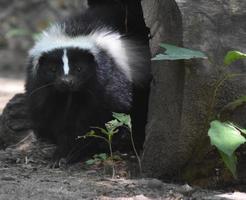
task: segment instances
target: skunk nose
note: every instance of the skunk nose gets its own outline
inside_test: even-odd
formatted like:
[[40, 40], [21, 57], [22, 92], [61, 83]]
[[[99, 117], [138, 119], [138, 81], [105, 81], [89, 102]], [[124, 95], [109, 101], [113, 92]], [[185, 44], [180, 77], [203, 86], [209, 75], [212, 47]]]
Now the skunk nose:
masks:
[[73, 78], [70, 76], [65, 76], [61, 77], [61, 80], [64, 85], [71, 86], [73, 85]]

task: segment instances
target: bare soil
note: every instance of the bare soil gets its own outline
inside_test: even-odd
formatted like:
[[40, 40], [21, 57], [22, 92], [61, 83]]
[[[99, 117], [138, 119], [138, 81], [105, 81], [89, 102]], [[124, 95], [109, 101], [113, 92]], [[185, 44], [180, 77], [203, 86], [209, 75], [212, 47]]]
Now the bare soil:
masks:
[[[176, 200], [187, 199], [224, 199], [219, 197], [219, 193], [215, 192], [192, 188], [187, 185], [181, 185], [167, 184], [155, 179], [146, 179], [142, 178], [136, 179], [130, 179], [120, 178], [112, 179], [108, 176], [103, 174], [103, 170], [84, 170], [81, 163], [62, 169], [52, 169], [43, 164], [31, 163], [21, 163], [11, 162], [9, 158], [5, 160], [2, 155], [0, 162], [0, 199], [20, 199], [24, 200], [31, 199], [41, 200], [46, 199], [53, 200], [64, 199], [100, 199], [104, 200], [111, 199], [134, 199], [138, 200], [157, 199]], [[3, 151], [1, 154], [5, 154]], [[15, 160], [18, 162], [21, 160]]]
[[[110, 173], [104, 166], [95, 166], [89, 167], [83, 162], [70, 166], [62, 167], [58, 169], [53, 169], [49, 167], [51, 163], [50, 159], [55, 146], [35, 140], [34, 135], [30, 133], [31, 140], [25, 140], [4, 150], [0, 150], [0, 200], [4, 200], [19, 199], [23, 200], [32, 199], [42, 200], [46, 199], [50, 200], [71, 199], [99, 199], [104, 200], [117, 199], [115, 200], [126, 199], [144, 200], [153, 199], [176, 200], [190, 200], [194, 199], [201, 200], [230, 199], [241, 200], [246, 199], [246, 194], [237, 192], [225, 194], [221, 192], [210, 191], [191, 187], [187, 184], [183, 185], [168, 184], [156, 179], [150, 179], [138, 177], [132, 178], [129, 166], [129, 162], [122, 162], [116, 166], [117, 172], [116, 178], [112, 179]], [[0, 79], [0, 110], [2, 110], [7, 101], [16, 93], [22, 92], [24, 87], [24, 80], [5, 77]]]

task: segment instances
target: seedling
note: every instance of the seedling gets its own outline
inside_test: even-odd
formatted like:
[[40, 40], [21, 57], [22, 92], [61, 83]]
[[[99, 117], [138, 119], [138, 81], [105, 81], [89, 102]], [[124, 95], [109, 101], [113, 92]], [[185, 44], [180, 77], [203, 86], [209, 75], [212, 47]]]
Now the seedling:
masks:
[[128, 128], [130, 134], [132, 146], [138, 160], [140, 171], [141, 173], [141, 163], [139, 155], [137, 153], [134, 142], [132, 134], [132, 128], [130, 115], [129, 115], [122, 113], [113, 113], [113, 117], [114, 119], [106, 123], [105, 124], [105, 128], [97, 127], [92, 127], [92, 129], [83, 136], [78, 137], [80, 138], [84, 138], [85, 139], [89, 137], [97, 138], [102, 140], [106, 142], [108, 145], [110, 156], [108, 157], [104, 155], [106, 154], [98, 154], [104, 157], [101, 157], [97, 155], [92, 159], [87, 161], [87, 164], [93, 164], [103, 159], [104, 159], [104, 161], [109, 159], [112, 160], [113, 165], [112, 166], [113, 171], [112, 176], [113, 179], [115, 176], [114, 156], [113, 154], [112, 143], [114, 135], [119, 132], [119, 128], [123, 126], [127, 128]]

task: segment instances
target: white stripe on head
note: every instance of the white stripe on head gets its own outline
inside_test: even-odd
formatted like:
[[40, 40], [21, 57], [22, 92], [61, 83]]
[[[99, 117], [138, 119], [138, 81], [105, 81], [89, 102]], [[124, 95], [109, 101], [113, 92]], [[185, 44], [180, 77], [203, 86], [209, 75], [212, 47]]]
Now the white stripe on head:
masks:
[[69, 63], [67, 53], [67, 49], [64, 49], [63, 52], [63, 58], [62, 56], [63, 66], [64, 74], [67, 75], [69, 71]]
[[[130, 65], [129, 57], [135, 57], [130, 55], [134, 53], [127, 50], [126, 49], [128, 46], [125, 41], [121, 39], [121, 35], [117, 32], [113, 32], [107, 28], [101, 28], [87, 35], [84, 35], [73, 37], [68, 36], [65, 32], [64, 25], [58, 25], [58, 24], [51, 27], [41, 35], [40, 39], [36, 43], [33, 48], [29, 52], [29, 56], [33, 58], [33, 64], [34, 66], [33, 71], [35, 72], [38, 65], [36, 64], [43, 53], [51, 51], [55, 49], [77, 48], [90, 51], [96, 58], [98, 54], [100, 48], [106, 51], [113, 59], [119, 68], [127, 77], [132, 82], [132, 73], [129, 65]], [[64, 67], [70, 67], [65, 65], [66, 57], [65, 50], [64, 52], [63, 59]], [[64, 73], [68, 73], [66, 68], [66, 72], [64, 69]]]

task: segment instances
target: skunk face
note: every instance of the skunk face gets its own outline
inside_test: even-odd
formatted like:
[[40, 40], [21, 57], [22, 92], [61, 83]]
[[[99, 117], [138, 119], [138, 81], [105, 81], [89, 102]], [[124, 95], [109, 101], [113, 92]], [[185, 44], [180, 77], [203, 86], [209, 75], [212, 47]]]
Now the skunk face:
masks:
[[94, 59], [94, 56], [87, 51], [76, 48], [65, 48], [61, 49], [56, 49], [42, 54], [38, 61], [37, 75], [43, 84], [53, 84], [56, 90], [63, 91], [79, 91], [83, 90], [83, 88], [87, 87], [89, 83], [95, 79], [96, 63]]

